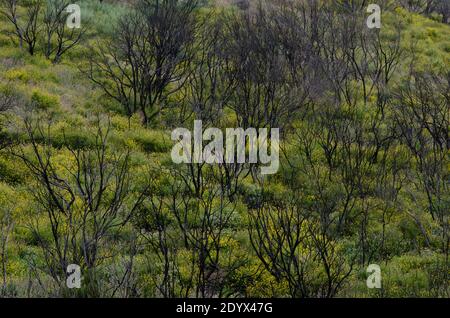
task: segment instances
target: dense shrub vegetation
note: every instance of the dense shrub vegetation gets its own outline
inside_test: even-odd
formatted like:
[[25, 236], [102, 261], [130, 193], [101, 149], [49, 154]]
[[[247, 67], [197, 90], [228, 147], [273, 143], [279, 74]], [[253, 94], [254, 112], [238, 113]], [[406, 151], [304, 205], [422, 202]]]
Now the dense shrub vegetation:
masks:
[[[448, 1], [374, 1], [382, 8], [382, 28], [369, 29], [366, 24], [368, 1], [352, 0], [195, 1], [191, 0], [81, 1], [81, 29], [67, 28], [66, 0], [0, 0], [0, 297], [449, 297], [450, 192], [449, 187], [450, 26]], [[171, 158], [171, 131], [178, 126], [192, 129], [195, 120], [202, 120], [204, 128], [280, 128], [280, 168], [275, 175], [261, 175], [258, 163], [174, 164]], [[83, 278], [80, 290], [66, 287], [67, 265], [79, 264]], [[382, 288], [369, 290], [366, 285], [369, 264], [381, 266]]]

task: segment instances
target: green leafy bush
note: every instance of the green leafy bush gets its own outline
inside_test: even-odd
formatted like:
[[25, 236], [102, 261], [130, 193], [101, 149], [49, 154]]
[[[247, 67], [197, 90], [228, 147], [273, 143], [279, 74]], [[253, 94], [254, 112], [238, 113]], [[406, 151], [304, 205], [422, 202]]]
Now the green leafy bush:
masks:
[[141, 129], [138, 131], [129, 132], [128, 137], [133, 140], [141, 147], [143, 151], [148, 152], [165, 152], [171, 149], [171, 144], [170, 139], [161, 132], [153, 131], [145, 129]]
[[31, 102], [33, 106], [40, 110], [55, 111], [59, 110], [60, 106], [60, 101], [58, 96], [52, 95], [38, 90], [34, 90], [32, 93], [31, 98]]

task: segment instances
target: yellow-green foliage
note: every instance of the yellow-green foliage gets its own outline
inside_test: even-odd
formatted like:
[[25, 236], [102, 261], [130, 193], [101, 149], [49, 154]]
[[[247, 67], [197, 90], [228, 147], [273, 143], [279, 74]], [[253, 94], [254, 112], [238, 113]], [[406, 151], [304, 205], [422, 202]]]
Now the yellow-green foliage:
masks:
[[12, 69], [8, 70], [5, 74], [5, 78], [9, 80], [19, 80], [26, 83], [27, 82], [30, 80], [30, 75], [28, 70], [22, 69], [18, 68], [20, 69]]
[[7, 213], [14, 217], [14, 219], [19, 219], [23, 216], [23, 212], [26, 211], [27, 205], [27, 199], [24, 193], [19, 191], [11, 186], [4, 183], [0, 181], [0, 218], [4, 217]]
[[21, 182], [24, 178], [26, 171], [27, 170], [23, 169], [23, 166], [18, 163], [13, 159], [15, 158], [6, 158], [2, 156], [0, 156], [0, 181], [2, 181], [11, 184], [16, 184]]
[[397, 15], [391, 15], [389, 19], [390, 23], [394, 19], [401, 17], [404, 28], [402, 34], [402, 47], [407, 53], [412, 49], [416, 50], [414, 66], [417, 70], [426, 71], [434, 70], [437, 71], [444, 71], [450, 67], [450, 56], [449, 52], [450, 42], [450, 26], [427, 18], [417, 14], [412, 14], [401, 8], [397, 8]]
[[51, 111], [55, 111], [59, 110], [60, 106], [60, 101], [59, 97], [36, 89], [32, 91], [31, 98], [32, 105], [41, 110]]
[[[342, 187], [351, 171], [339, 171], [340, 166], [329, 168], [325, 162], [324, 152], [314, 135], [328, 132], [315, 130], [315, 123], [308, 118], [295, 120], [296, 135], [288, 135], [283, 143], [282, 163], [278, 174], [256, 182], [251, 174], [242, 173], [236, 195], [223, 210], [225, 214], [232, 213], [218, 243], [220, 250], [218, 276], [227, 273], [226, 264], [240, 264], [227, 278], [227, 288], [237, 291], [234, 295], [250, 297], [290, 297], [288, 282], [271, 274], [254, 253], [248, 235], [250, 208], [256, 208], [261, 199], [277, 204], [292, 194], [291, 181], [299, 194], [295, 199], [301, 213], [318, 216], [320, 204], [330, 209], [329, 220], [336, 220], [346, 204], [352, 205], [352, 213], [347, 217], [360, 221], [365, 208], [370, 207], [366, 235], [371, 261], [380, 263], [382, 271], [382, 290], [372, 291], [366, 287], [365, 264], [353, 263], [354, 271], [345, 282], [345, 288], [338, 296], [381, 297], [442, 296], [447, 275], [444, 268], [439, 224], [425, 210], [426, 194], [419, 191], [409, 182], [400, 195], [402, 199], [385, 208], [385, 201], [375, 193], [379, 189], [377, 164], [365, 171], [360, 185], [366, 191], [353, 202], [345, 202], [347, 191], [359, 191]], [[111, 31], [110, 19], [118, 19], [117, 11], [126, 12], [125, 6], [89, 0], [81, 4], [96, 27], [84, 44], [69, 52], [60, 65], [54, 65], [39, 52], [32, 56], [0, 32], [0, 93], [12, 91], [22, 99], [18, 108], [27, 115], [36, 112], [42, 115], [42, 129], [46, 132], [47, 118], [52, 122], [48, 136], [35, 135], [39, 150], [45, 149], [51, 154], [56, 173], [63, 178], [70, 179], [75, 168], [74, 158], [68, 149], [91, 150], [98, 144], [95, 134], [97, 116], [110, 119], [110, 135], [107, 143], [109, 151], [120, 153], [130, 149], [130, 168], [132, 193], [129, 197], [138, 196], [137, 191], [148, 186], [145, 196], [153, 194], [163, 198], [163, 216], [170, 226], [167, 236], [174, 238], [168, 249], [177, 248], [172, 260], [177, 264], [173, 274], [185, 287], [199, 274], [195, 262], [199, 252], [185, 247], [180, 229], [173, 214], [170, 196], [177, 181], [171, 172], [170, 150], [173, 144], [168, 131], [160, 128], [177, 121], [179, 114], [169, 106], [160, 113], [165, 122], [158, 128], [143, 127], [140, 113], [128, 118], [119, 104], [106, 97], [103, 91], [95, 87], [77, 68], [88, 65], [87, 55], [92, 51], [89, 46], [105, 40], [106, 34]], [[21, 160], [4, 150], [0, 151], [0, 219], [11, 212], [17, 225], [8, 249], [7, 278], [26, 280], [28, 268], [27, 259], [31, 254], [39, 263], [44, 259], [36, 236], [27, 227], [31, 221], [38, 223], [42, 240], [51, 242], [52, 234], [46, 208], [38, 204], [31, 194], [39, 185], [37, 178], [32, 176]], [[415, 70], [448, 71], [450, 64], [450, 26], [397, 7], [396, 12], [385, 12], [382, 17], [381, 40], [387, 43], [397, 36], [394, 25], [401, 24], [401, 47], [405, 53], [394, 75], [394, 89], [410, 68], [412, 48], [416, 51], [414, 65]], [[131, 251], [117, 243], [138, 238], [138, 254], [135, 258], [133, 271], [138, 287], [139, 296], [160, 297], [156, 285], [164, 273], [163, 259], [148, 249], [149, 243], [141, 241], [135, 226], [148, 222], [147, 238], [157, 239], [160, 229], [155, 224], [154, 202], [147, 200], [138, 211], [145, 216], [124, 227], [119, 226], [109, 233], [106, 255], [102, 255], [104, 268], [122, 271]], [[346, 268], [350, 267], [350, 258], [359, 252], [355, 246], [360, 239], [361, 224], [355, 222], [348, 231], [334, 241], [325, 240], [335, 230], [332, 226], [324, 236], [311, 236], [320, 232], [319, 222], [305, 222], [300, 230], [306, 237], [296, 248], [295, 253], [301, 260], [308, 259], [309, 249], [315, 244], [332, 246], [331, 266], [344, 259]], [[8, 137], [15, 137], [16, 144], [9, 149], [33, 156], [29, 137], [24, 132], [21, 116], [12, 112], [0, 120]], [[367, 122], [377, 113], [375, 88], [365, 104], [359, 99], [355, 106], [343, 103], [337, 114], [341, 119]], [[408, 167], [417, 173], [417, 167], [407, 147], [394, 143], [387, 152], [387, 166]], [[190, 199], [184, 225], [195, 231], [201, 229], [206, 199], [195, 197]], [[305, 262], [306, 277], [313, 288], [325, 285], [327, 276], [319, 255]], [[298, 136], [305, 136], [313, 142], [310, 155], [317, 171], [312, 171], [299, 152]], [[235, 127], [238, 119], [232, 109], [226, 107], [220, 126]], [[183, 100], [185, 92], [181, 89], [164, 101], [176, 108]], [[77, 215], [85, 206], [82, 192], [76, 192], [73, 208]], [[334, 96], [330, 91], [317, 104], [316, 112], [323, 110]], [[386, 117], [379, 127], [382, 136], [392, 128], [388, 119], [391, 114], [386, 109]], [[200, 16], [218, 18], [221, 12], [202, 9]], [[209, 208], [219, 210], [223, 202], [217, 197], [211, 200]], [[0, 29], [12, 31], [11, 27], [0, 15]], [[359, 90], [361, 83], [354, 79], [346, 89]], [[273, 222], [266, 228], [272, 233], [281, 224]], [[209, 232], [202, 240], [209, 244], [215, 243]], [[381, 148], [376, 159], [381, 160], [386, 153]], [[185, 199], [188, 195], [183, 188], [178, 195]], [[207, 188], [204, 196], [211, 195], [214, 189]], [[217, 168], [217, 183], [223, 181]], [[358, 150], [353, 147], [349, 153], [354, 156]], [[214, 250], [209, 257], [214, 258], [217, 254]], [[108, 272], [104, 281], [111, 281]], [[178, 285], [175, 292], [183, 292]], [[318, 184], [321, 193], [315, 191]], [[123, 206], [121, 213], [128, 210]]]
[[136, 131], [131, 131], [124, 135], [135, 142], [141, 147], [143, 151], [148, 152], [165, 152], [169, 150], [171, 146], [171, 142], [167, 135], [159, 131], [154, 131], [142, 128]]
[[428, 251], [424, 251], [423, 255], [403, 255], [395, 258], [385, 266], [381, 266], [382, 274], [382, 294], [386, 297], [428, 297], [438, 295], [438, 291], [448, 287], [448, 280], [446, 283], [446, 275], [444, 263], [444, 257], [440, 256]]

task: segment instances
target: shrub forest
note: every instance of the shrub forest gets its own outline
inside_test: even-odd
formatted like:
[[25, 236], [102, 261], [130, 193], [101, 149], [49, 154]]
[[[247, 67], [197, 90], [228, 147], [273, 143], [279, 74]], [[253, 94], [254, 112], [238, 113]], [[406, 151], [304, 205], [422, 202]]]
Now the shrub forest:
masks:
[[[369, 297], [449, 297], [450, 191], [449, 131], [450, 73], [450, 2], [446, 0], [273, 0], [269, 1], [131, 0], [0, 0], [0, 297], [168, 297], [290, 297], [294, 298]], [[192, 130], [195, 120], [202, 120], [202, 128], [279, 129], [279, 168], [275, 174], [262, 175], [259, 162], [174, 163], [172, 131], [180, 126]], [[81, 268], [81, 288], [69, 288], [67, 267], [73, 263]], [[369, 264], [380, 266], [381, 288], [368, 288]], [[380, 27], [369, 27], [371, 3], [381, 8]], [[248, 152], [251, 140], [247, 139], [243, 151]]]

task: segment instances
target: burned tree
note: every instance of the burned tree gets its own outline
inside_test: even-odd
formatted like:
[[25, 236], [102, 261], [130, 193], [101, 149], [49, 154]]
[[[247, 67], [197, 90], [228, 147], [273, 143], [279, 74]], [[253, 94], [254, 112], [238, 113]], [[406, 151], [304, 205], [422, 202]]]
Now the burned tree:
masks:
[[256, 254], [266, 269], [278, 280], [287, 281], [290, 296], [304, 298], [311, 297], [334, 297], [343, 286], [343, 284], [352, 271], [352, 266], [348, 266], [333, 238], [328, 232], [327, 227], [323, 227], [311, 213], [299, 206], [297, 202], [288, 201], [270, 202], [258, 202], [251, 207], [250, 220], [248, 226], [251, 243]]
[[[226, 27], [230, 37], [228, 45], [225, 49], [233, 66], [229, 75], [237, 84], [229, 107], [235, 112], [239, 126], [245, 129], [250, 127], [261, 128], [279, 128], [288, 127], [300, 108], [305, 104], [307, 92], [303, 89], [307, 86], [297, 86], [295, 75], [299, 76], [304, 74], [291, 74], [294, 68], [293, 61], [289, 61], [285, 48], [281, 45], [291, 41], [281, 37], [295, 34], [294, 32], [286, 33], [287, 29], [283, 15], [279, 14], [278, 9], [275, 5], [269, 9], [261, 4], [254, 15], [246, 12], [236, 14], [230, 17]], [[299, 67], [305, 61], [295, 61]], [[304, 52], [299, 57], [307, 57]], [[300, 53], [299, 49], [294, 53]]]
[[69, 28], [66, 24], [69, 14], [67, 11], [70, 1], [64, 0], [49, 0], [44, 11], [43, 24], [43, 31], [45, 35], [45, 40], [44, 38], [45, 46], [44, 53], [47, 59], [51, 59], [53, 63], [58, 63], [61, 59], [62, 55], [80, 43], [87, 29], [86, 25], [86, 21], [84, 21], [83, 26], [79, 28]]
[[[67, 266], [71, 264], [78, 264], [84, 272], [87, 286], [85, 292], [91, 295], [99, 295], [96, 285], [95, 270], [105, 256], [104, 249], [112, 232], [125, 226], [142, 201], [142, 194], [134, 193], [130, 180], [129, 153], [122, 154], [111, 152], [108, 145], [109, 126], [104, 127], [98, 122], [95, 138], [96, 142], [92, 148], [75, 148], [68, 145], [64, 147], [69, 157], [70, 164], [61, 169], [58, 165], [54, 150], [49, 142], [48, 128], [33, 120], [25, 119], [25, 127], [31, 146], [31, 152], [22, 147], [13, 151], [14, 155], [21, 159], [31, 174], [35, 187], [30, 189], [37, 205], [36, 215], [30, 218], [29, 227], [42, 251], [45, 264], [44, 268], [38, 268], [51, 277], [58, 288], [56, 292], [65, 293], [65, 282]], [[42, 223], [42, 215], [48, 224], [51, 236], [46, 238], [44, 232], [46, 227]]]
[[[448, 168], [448, 153], [450, 145], [449, 138], [449, 126], [450, 120], [449, 115], [450, 95], [448, 74], [441, 75], [413, 72], [407, 82], [400, 88], [392, 102], [395, 122], [399, 136], [407, 146], [417, 165], [417, 182], [411, 180], [421, 193], [425, 194], [427, 204], [426, 208], [433, 219], [438, 221], [442, 230], [443, 248], [448, 260], [449, 240], [449, 213]], [[413, 197], [414, 201], [418, 202], [418, 198]]]
[[20, 48], [25, 44], [26, 44], [28, 52], [32, 55], [35, 53], [35, 49], [38, 38], [41, 31], [41, 24], [39, 21], [39, 17], [42, 7], [42, 2], [39, 0], [35, 0], [25, 5], [25, 16], [20, 16], [18, 12], [19, 0], [2, 0], [0, 3], [0, 13], [13, 25], [14, 29], [12, 33], [13, 36], [18, 39]]
[[161, 1], [151, 0], [142, 0], [130, 14], [120, 20], [114, 31], [112, 38], [104, 43], [99, 43], [95, 54], [90, 57], [89, 69], [83, 70], [93, 82], [102, 88], [107, 95], [121, 104], [129, 116], [139, 111], [142, 116], [144, 124], [149, 124], [157, 117], [163, 106], [165, 98], [179, 90], [186, 80], [185, 76], [193, 54], [193, 45], [196, 22], [194, 18], [196, 6], [196, 1], [166, 0]]
[[234, 203], [229, 201], [224, 191], [211, 175], [207, 175], [203, 181], [204, 190], [199, 198], [186, 183], [178, 178], [179, 173], [173, 174], [165, 173], [170, 176], [158, 181], [160, 188], [152, 188], [147, 194], [139, 211], [134, 219], [145, 246], [149, 248], [151, 256], [155, 255], [157, 260], [152, 279], [157, 289], [156, 296], [171, 297], [198, 297], [202, 298], [223, 297], [231, 294], [235, 291], [227, 289], [229, 282], [238, 269], [246, 262], [245, 257], [240, 258], [233, 254], [227, 246], [233, 239], [228, 232], [232, 226], [232, 218], [236, 212]]

